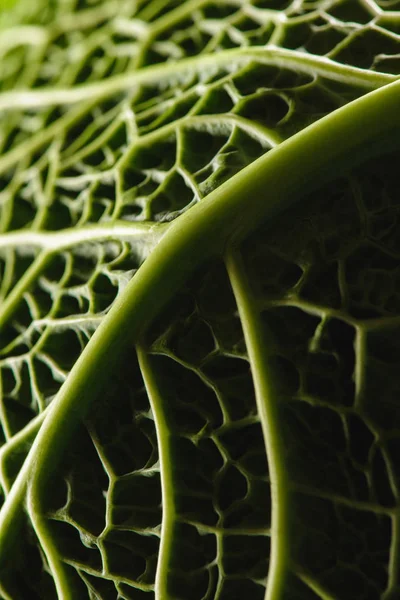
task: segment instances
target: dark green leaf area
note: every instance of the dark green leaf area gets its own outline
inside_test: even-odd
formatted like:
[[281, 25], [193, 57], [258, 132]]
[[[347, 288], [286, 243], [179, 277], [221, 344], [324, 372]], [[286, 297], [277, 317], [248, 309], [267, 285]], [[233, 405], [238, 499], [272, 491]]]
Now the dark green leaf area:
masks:
[[[13, 373], [11, 369], [4, 367], [1, 370], [2, 381], [4, 388], [9, 390], [4, 395], [4, 409], [6, 412], [10, 429], [14, 434], [24, 427], [35, 415], [31, 402], [31, 390], [29, 384], [29, 370], [27, 365], [22, 363], [19, 370]], [[21, 393], [21, 399], [17, 396]], [[54, 387], [54, 380], [52, 380], [53, 385]]]
[[290, 477], [294, 483], [318, 489], [322, 491], [340, 494], [346, 497], [353, 497], [364, 501], [368, 499], [368, 488], [366, 474], [356, 469], [346, 451], [346, 438], [341, 417], [333, 410], [323, 407], [311, 406], [301, 401], [284, 407], [281, 414], [284, 421], [284, 432], [287, 463]]
[[344, 363], [347, 353], [345, 349], [341, 363], [334, 354], [328, 352], [310, 353], [303, 370], [304, 376], [304, 393], [331, 405], [346, 406], [352, 406], [354, 398], [354, 389], [353, 372], [349, 366]]
[[[157, 459], [157, 453], [152, 420], [139, 413], [139, 416], [132, 415], [130, 421], [123, 425], [119, 422], [118, 424], [114, 422], [113, 425], [118, 427], [115, 438], [109, 441], [101, 441], [104, 450], [104, 458], [108, 460], [114, 472], [120, 476], [133, 472], [139, 469], [146, 469], [153, 465]], [[108, 431], [106, 440], [109, 434]]]
[[214, 565], [217, 559], [217, 541], [215, 535], [207, 533], [197, 526], [182, 522], [177, 522], [174, 526], [173, 537], [174, 541], [173, 546], [170, 576], [168, 585], [171, 596], [178, 598], [192, 597], [200, 600], [204, 598], [212, 598], [210, 592], [214, 589], [216, 573]]
[[334, 318], [322, 322], [316, 317], [292, 306], [279, 306], [263, 312], [263, 320], [271, 337], [271, 356], [269, 363], [274, 374], [276, 390], [284, 398], [311, 398], [333, 406], [351, 406], [354, 401], [355, 387], [353, 377], [355, 365], [354, 342], [355, 331], [353, 327], [342, 321]]
[[371, 420], [379, 428], [397, 436], [400, 429], [399, 403], [400, 377], [396, 362], [397, 346], [397, 326], [392, 332], [387, 329], [371, 332], [367, 337], [367, 349], [371, 351], [367, 358], [367, 366], [364, 378], [364, 386], [362, 392], [362, 396], [366, 412]]
[[41, 554], [36, 544], [36, 540], [32, 538], [32, 531], [24, 531], [25, 536], [24, 543], [19, 546], [18, 551], [13, 558], [12, 564], [3, 564], [0, 571], [2, 578], [2, 588], [12, 598], [19, 600], [25, 598], [31, 598], [34, 600], [41, 600], [44, 598], [51, 600], [57, 600], [56, 590], [53, 579], [50, 574], [43, 569], [43, 563]]
[[[145, 587], [142, 589], [138, 587], [131, 586], [125, 583], [120, 583], [118, 586], [119, 593], [124, 600], [153, 600], [154, 596], [154, 592], [151, 588], [149, 589]], [[115, 595], [111, 598], [110, 600], [114, 599]]]
[[73, 330], [64, 330], [66, 331], [55, 332], [47, 337], [43, 349], [45, 354], [52, 356], [63, 370], [68, 371], [76, 361], [82, 351], [82, 347], [79, 338]]
[[35, 213], [35, 207], [32, 198], [25, 199], [21, 196], [17, 196], [14, 201], [14, 209], [12, 218], [10, 224], [10, 228], [13, 230], [22, 229], [31, 225], [34, 219]]
[[105, 525], [105, 517], [106, 501], [104, 495], [108, 488], [109, 481], [91, 440], [84, 428], [76, 435], [74, 447], [65, 458], [62, 465], [64, 473], [55, 475], [51, 481], [53, 493], [47, 495], [43, 509], [50, 515], [64, 519], [76, 525], [77, 529], [86, 532], [89, 537], [96, 537], [101, 533]]
[[202, 129], [193, 129], [185, 128], [182, 134], [186, 149], [184, 156], [182, 158], [183, 165], [191, 172], [195, 173], [208, 166], [228, 140], [229, 136], [221, 131], [220, 134], [208, 132], [206, 128]]
[[169, 582], [168, 589], [170, 596], [178, 600], [184, 600], [189, 597], [195, 600], [201, 600], [205, 599], [210, 600], [215, 597], [214, 593], [217, 577], [216, 573], [217, 569], [212, 567], [209, 569], [205, 568], [194, 571], [181, 571], [178, 573], [173, 572], [169, 573]]
[[130, 580], [138, 580], [142, 583], [150, 583], [154, 582], [158, 550], [159, 548], [159, 539], [157, 535], [144, 535], [131, 531], [120, 531], [114, 530], [105, 535], [102, 541], [104, 549], [107, 554], [108, 569], [111, 574]]
[[387, 31], [381, 30], [365, 29], [348, 37], [347, 44], [344, 44], [341, 50], [337, 53], [336, 58], [338, 61], [365, 69], [370, 68], [374, 65], [374, 61], [376, 54], [394, 55], [398, 54], [398, 43]]
[[298, 298], [307, 303], [337, 309], [343, 306], [345, 290], [342, 282], [345, 259], [359, 240], [361, 231], [360, 216], [348, 183], [344, 181], [338, 181], [330, 188], [317, 193], [298, 204], [288, 213], [278, 219], [272, 230], [267, 226], [262, 227], [243, 244], [243, 252], [252, 286], [256, 294], [266, 302], [272, 298]]
[[245, 352], [242, 327], [238, 317], [236, 304], [224, 265], [216, 262], [215, 264], [210, 265], [210, 268], [203, 277], [199, 278], [194, 293], [198, 312], [209, 325], [215, 339], [217, 348], [223, 353], [243, 355]]
[[[116, 598], [122, 578], [130, 591], [125, 597], [137, 597], [136, 593], [152, 592], [154, 582], [159, 546], [159, 531], [161, 520], [161, 490], [154, 422], [150, 416], [148, 400], [143, 388], [143, 383], [134, 353], [130, 349], [102, 390], [85, 423], [77, 432], [55, 475], [50, 482], [52, 493], [46, 494], [43, 509], [52, 538], [61, 556], [70, 562], [73, 576], [93, 589], [105, 594], [104, 598]], [[98, 581], [90, 583], [91, 576]]]
[[387, 566], [391, 534], [391, 523], [389, 518], [385, 515], [344, 505], [335, 500], [319, 498], [311, 493], [297, 493], [293, 496], [294, 506], [293, 526], [296, 532], [293, 549], [293, 559], [300, 569], [306, 572], [335, 597], [347, 599], [359, 597], [371, 599], [379, 597], [386, 587], [387, 581]]
[[360, 23], [360, 24], [367, 23], [372, 20], [371, 14], [366, 7], [362, 1], [345, 0], [345, 1], [337, 4], [330, 8], [329, 14], [341, 20], [346, 21], [350, 21]]
[[374, 434], [363, 419], [363, 418], [355, 414], [350, 413], [347, 417], [348, 439], [350, 454], [355, 463], [361, 466], [368, 464], [371, 449], [375, 439]]
[[[175, 500], [178, 520], [197, 530], [196, 534], [204, 537], [211, 527], [217, 536], [225, 535], [229, 537], [236, 532], [244, 532], [244, 540], [251, 531], [264, 541], [269, 532], [271, 503], [265, 450], [260, 423], [255, 415], [254, 404], [250, 413], [231, 419], [237, 409], [234, 405], [247, 390], [248, 397], [247, 402], [254, 402], [254, 393], [246, 360], [231, 358], [234, 364], [210, 362], [213, 368], [200, 370], [187, 364], [179, 363], [171, 357], [154, 354], [150, 357], [163, 399], [168, 407], [167, 418], [170, 435], [170, 448]], [[190, 536], [178, 534], [174, 537], [176, 568], [171, 580], [171, 589], [186, 589], [186, 597], [213, 598], [215, 555], [211, 560], [199, 541], [192, 552], [186, 547]], [[260, 554], [254, 547], [247, 562], [242, 564], [243, 575], [250, 578], [265, 578], [268, 553]], [[230, 569], [236, 559], [233, 555], [225, 566], [218, 557], [218, 569]], [[235, 361], [247, 366], [244, 373], [237, 368]], [[183, 575], [190, 568], [194, 578]], [[224, 549], [219, 548], [218, 555], [224, 557]], [[191, 567], [187, 562], [190, 558], [193, 563]], [[243, 408], [247, 405], [242, 401]]]
[[330, 52], [346, 38], [346, 32], [337, 27], [329, 27], [327, 23], [326, 26], [322, 26], [315, 30], [314, 34], [308, 41], [305, 46], [308, 52], [318, 55], [324, 55]]
[[48, 525], [49, 530], [60, 555], [71, 561], [76, 561], [76, 563], [84, 565], [88, 568], [101, 573], [102, 561], [100, 552], [95, 544], [81, 543], [86, 541], [84, 536], [80, 534], [79, 530], [69, 523], [57, 520], [51, 520]]
[[235, 574], [250, 577], [255, 580], [264, 580], [267, 576], [269, 561], [265, 559], [270, 555], [270, 540], [268, 536], [250, 535], [225, 535], [223, 539], [222, 549], [224, 570], [227, 576], [235, 576]]
[[[220, 597], [225, 599], [232, 598], [238, 599], [243, 598], [242, 593], [251, 594], [250, 598], [263, 599], [265, 593], [264, 582], [268, 565], [265, 559], [269, 552], [269, 541], [268, 537], [253, 535], [223, 535], [217, 549], [217, 542], [215, 536], [202, 533], [194, 527], [186, 524], [180, 524], [175, 527], [174, 540], [184, 540], [181, 547], [173, 553], [173, 561], [169, 586], [171, 596], [184, 600], [189, 597], [191, 598], [212, 600], [218, 588]], [[223, 579], [218, 582], [217, 571], [223, 567], [225, 575]]]
[[294, 573], [289, 573], [286, 580], [286, 584], [282, 596], [283, 600], [291, 600], [295, 598], [299, 600], [320, 600], [321, 596], [316, 592], [311, 589], [302, 578], [303, 573], [295, 575]]
[[248, 243], [244, 245], [244, 251], [246, 270], [253, 287], [254, 293], [261, 297], [269, 296], [267, 298], [276, 297], [281, 298], [294, 288], [301, 280], [303, 272], [299, 265], [287, 260], [275, 253], [269, 247], [263, 231], [259, 234], [251, 238]]
[[[34, 439], [34, 435], [32, 434], [25, 439], [24, 443], [20, 445], [17, 449], [12, 452], [6, 453], [2, 458], [2, 469], [5, 479], [9, 481], [12, 484], [15, 480], [22, 465], [30, 449], [32, 443]], [[32, 418], [32, 414], [27, 410], [20, 407], [11, 401], [10, 405], [6, 397], [3, 401], [4, 408], [8, 411], [10, 421], [17, 432], [19, 431], [24, 422], [19, 420], [22, 416], [26, 419], [25, 424]], [[19, 418], [13, 421], [12, 418], [14, 410]], [[3, 502], [3, 496], [1, 493], [0, 500], [0, 506]]]
[[212, 430], [222, 424], [223, 418], [223, 407], [211, 383], [202, 378], [199, 373], [166, 357], [158, 356], [153, 359], [160, 383], [168, 401], [169, 411], [175, 425], [179, 425], [178, 430], [185, 434], [192, 435], [200, 434], [203, 429]]
[[267, 145], [267, 142], [254, 136], [249, 135], [246, 131], [238, 127], [234, 127], [234, 123], [229, 123], [227, 126], [229, 136], [226, 143], [221, 147], [219, 152], [211, 162], [196, 174], [196, 180], [202, 195], [207, 195], [217, 188], [245, 167], [265, 153]]
[[265, 586], [254, 581], [250, 578], [247, 579], [243, 578], [233, 578], [231, 579], [227, 577], [222, 584], [222, 592], [220, 596], [222, 600], [230, 600], [228, 599], [239, 600], [242, 598], [253, 598], [256, 600], [263, 600], [265, 596]]
[[341, 310], [358, 319], [369, 319], [397, 313], [400, 306], [397, 291], [399, 275], [397, 222], [399, 209], [396, 179], [390, 165], [396, 166], [399, 156], [395, 154], [367, 163], [355, 170], [348, 179], [341, 179], [311, 195], [275, 223], [273, 230], [264, 226], [243, 245], [244, 256], [255, 292], [268, 299], [277, 295], [300, 299], [317, 306]]
[[246, 354], [242, 327], [237, 312], [236, 304], [224, 265], [219, 261], [210, 261], [189, 280], [180, 294], [171, 301], [151, 326], [147, 335], [148, 342], [154, 351], [161, 351], [175, 356], [180, 361], [201, 368], [208, 377], [220, 379], [221, 377], [227, 379], [227, 370], [232, 377], [243, 375], [249, 369], [247, 361], [243, 360]]
[[282, 96], [272, 93], [264, 91], [260, 91], [256, 94], [252, 95], [238, 107], [237, 112], [242, 116], [258, 122], [268, 127], [275, 126], [287, 115], [289, 108], [287, 100]]
[[361, 247], [349, 257], [346, 263], [346, 279], [348, 283], [349, 301], [349, 312], [358, 319], [365, 319], [378, 318], [385, 315], [394, 315], [398, 313], [400, 306], [400, 297], [398, 291], [400, 280], [400, 271], [397, 258], [389, 251], [374, 244], [366, 244]]
[[[174, 442], [175, 469], [182, 471], [182, 475], [185, 486], [194, 491], [204, 491], [205, 479], [209, 482], [206, 487], [211, 491], [216, 482], [215, 478], [220, 471], [226, 461], [225, 457], [228, 449], [224, 447], [224, 432], [229, 430], [228, 426], [223, 424], [223, 415], [225, 411], [223, 399], [211, 386], [202, 381], [198, 374], [166, 358], [158, 357], [153, 361], [158, 373], [162, 373], [159, 377], [160, 385], [166, 396], [169, 408], [168, 417], [172, 430], [181, 436]], [[246, 486], [245, 479], [238, 473], [243, 485]], [[245, 492], [241, 486], [240, 497], [245, 496]], [[239, 421], [235, 426], [239, 428], [244, 428]]]
[[159, 472], [156, 471], [147, 476], [142, 476], [140, 472], [120, 479], [116, 483], [113, 491], [112, 502], [112, 518], [115, 525], [120, 527], [135, 530], [157, 528], [161, 521], [161, 488]]
[[86, 584], [88, 588], [92, 591], [92, 593], [96, 594], [103, 600], [115, 600], [116, 594], [115, 586], [113, 582], [105, 579], [100, 578], [94, 574], [85, 572], [82, 572], [81, 575], [82, 579]]
[[293, 89], [304, 86], [312, 81], [312, 76], [301, 72], [297, 71], [256, 62], [252, 62], [249, 66], [240, 71], [234, 76], [233, 81], [236, 87], [242, 96], [249, 96], [263, 89], [268, 88], [279, 90], [286, 90]]
[[311, 339], [312, 339], [320, 322], [318, 317], [303, 311], [297, 307], [284, 305], [271, 308], [262, 313], [262, 318], [268, 331], [271, 335], [273, 347], [278, 349], [282, 355], [294, 360], [305, 352]]
[[186, 523], [177, 523], [175, 527], [175, 539], [182, 539], [181, 553], [172, 553], [172, 568], [179, 570], [195, 570], [210, 565], [215, 561], [217, 554], [217, 542], [215, 536], [211, 534], [207, 534], [198, 530], [194, 525], [190, 525]]
[[215, 341], [213, 337], [212, 332], [206, 322], [200, 319], [197, 314], [184, 322], [179, 324], [171, 335], [169, 342], [169, 346], [174, 354], [178, 357], [194, 365], [198, 365], [210, 354], [214, 351], [215, 345]]

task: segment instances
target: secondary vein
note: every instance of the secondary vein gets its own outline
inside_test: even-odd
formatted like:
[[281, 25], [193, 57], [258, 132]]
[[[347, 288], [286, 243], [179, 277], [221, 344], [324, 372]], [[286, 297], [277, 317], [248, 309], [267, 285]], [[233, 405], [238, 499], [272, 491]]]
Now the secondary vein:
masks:
[[289, 537], [288, 484], [283, 457], [282, 438], [279, 426], [279, 419], [277, 407], [277, 399], [273, 383], [273, 376], [268, 365], [269, 352], [266, 337], [267, 333], [260, 317], [259, 309], [253, 296], [245, 271], [240, 254], [235, 250], [231, 250], [225, 255], [226, 266], [237, 305], [241, 321], [248, 354], [252, 373], [258, 412], [261, 422], [269, 469], [270, 478], [272, 511], [271, 520], [271, 553], [265, 600], [278, 600], [282, 598], [285, 576], [289, 561], [288, 541]]
[[35, 231], [27, 229], [23, 229], [0, 234], [0, 248], [21, 247], [38, 247], [49, 252], [57, 251], [58, 252], [73, 246], [89, 242], [112, 240], [126, 240], [142, 238], [147, 240], [147, 238], [154, 238], [154, 242], [158, 241], [160, 234], [165, 232], [167, 224], [140, 222], [128, 222], [118, 221], [116, 222], [108, 222], [103, 224], [81, 227], [75, 227], [57, 231]]
[[155, 600], [169, 600], [168, 589], [168, 580], [171, 558], [174, 524], [176, 520], [176, 511], [174, 493], [173, 470], [171, 459], [170, 442], [170, 429], [168, 425], [165, 410], [164, 402], [154, 375], [150, 355], [139, 345], [137, 351], [139, 364], [143, 377], [155, 423], [159, 454], [163, 512], [161, 530], [161, 537], [155, 586]]
[[191, 58], [184, 59], [171, 63], [145, 67], [126, 74], [113, 76], [103, 81], [79, 85], [65, 89], [51, 89], [45, 88], [38, 90], [8, 91], [0, 94], [0, 110], [4, 110], [74, 104], [90, 100], [103, 98], [139, 86], [167, 80], [171, 78], [182, 76], [187, 72], [198, 71], [204, 72], [207, 68], [214, 69], [233, 62], [245, 64], [254, 60], [280, 67], [295, 68], [303, 72], [325, 76], [331, 79], [354, 83], [369, 88], [376, 88], [396, 80], [397, 76], [385, 73], [371, 71], [338, 63], [325, 57], [311, 55], [305, 52], [285, 49], [272, 45], [268, 45], [263, 47], [237, 48], [210, 54], [206, 54]]

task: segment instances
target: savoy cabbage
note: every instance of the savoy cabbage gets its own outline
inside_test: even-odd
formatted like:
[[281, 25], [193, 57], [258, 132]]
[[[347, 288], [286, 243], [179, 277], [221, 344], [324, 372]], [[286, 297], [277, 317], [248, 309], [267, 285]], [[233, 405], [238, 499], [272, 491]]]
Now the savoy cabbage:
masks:
[[398, 178], [400, 155], [400, 1], [388, 0], [19, 0], [0, 15], [0, 592], [1, 600], [373, 600], [400, 599], [400, 204]]

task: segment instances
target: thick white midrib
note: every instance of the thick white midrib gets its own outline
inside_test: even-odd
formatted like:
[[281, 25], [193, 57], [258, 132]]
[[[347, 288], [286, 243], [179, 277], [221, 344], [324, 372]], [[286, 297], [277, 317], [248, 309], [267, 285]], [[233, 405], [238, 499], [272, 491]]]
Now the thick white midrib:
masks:
[[271, 550], [265, 600], [281, 600], [283, 596], [286, 572], [289, 567], [289, 534], [288, 485], [283, 457], [283, 443], [279, 425], [279, 418], [277, 412], [277, 400], [271, 374], [268, 365], [269, 352], [267, 347], [266, 332], [260, 318], [259, 307], [253, 297], [242, 262], [242, 258], [236, 250], [229, 250], [225, 256], [226, 267], [236, 301], [249, 358], [255, 392], [257, 409], [261, 423], [269, 470], [271, 494]]
[[137, 351], [140, 369], [142, 374], [155, 424], [158, 445], [162, 499], [162, 513], [161, 534], [155, 585], [155, 600], [170, 600], [168, 593], [168, 573], [170, 564], [172, 547], [173, 527], [176, 520], [176, 510], [174, 496], [173, 470], [171, 460], [169, 427], [167, 423], [163, 399], [155, 379], [151, 363], [151, 358], [142, 347], [138, 346]]
[[375, 88], [395, 81], [398, 77], [390, 74], [372, 71], [338, 63], [328, 58], [293, 50], [284, 49], [273, 45], [268, 45], [263, 47], [239, 48], [198, 56], [160, 65], [146, 67], [130, 73], [114, 76], [103, 81], [79, 85], [65, 89], [44, 89], [33, 91], [8, 91], [0, 94], [0, 111], [5, 110], [27, 108], [31, 109], [57, 105], [73, 104], [97, 98], [101, 98], [142, 85], [177, 78], [194, 71], [205, 72], [209, 69], [214, 70], [218, 67], [234, 63], [238, 65], [248, 63], [254, 60], [278, 67], [294, 68], [298, 71], [305, 73], [322, 75], [330, 79], [352, 83], [369, 88]]
[[7, 248], [37, 247], [48, 252], [58, 251], [87, 242], [103, 241], [108, 240], [129, 240], [143, 237], [144, 238], [153, 236], [158, 237], [162, 229], [166, 228], [165, 224], [156, 223], [124, 222], [111, 222], [103, 224], [83, 227], [70, 228], [60, 231], [46, 231], [18, 230], [0, 234], [0, 249]]

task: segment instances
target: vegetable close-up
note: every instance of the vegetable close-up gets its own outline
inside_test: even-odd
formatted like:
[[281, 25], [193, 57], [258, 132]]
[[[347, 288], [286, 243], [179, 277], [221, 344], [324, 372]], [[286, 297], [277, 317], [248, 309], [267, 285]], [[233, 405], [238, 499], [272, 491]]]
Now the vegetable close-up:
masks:
[[400, 0], [4, 0], [0, 5], [0, 600], [400, 600]]

